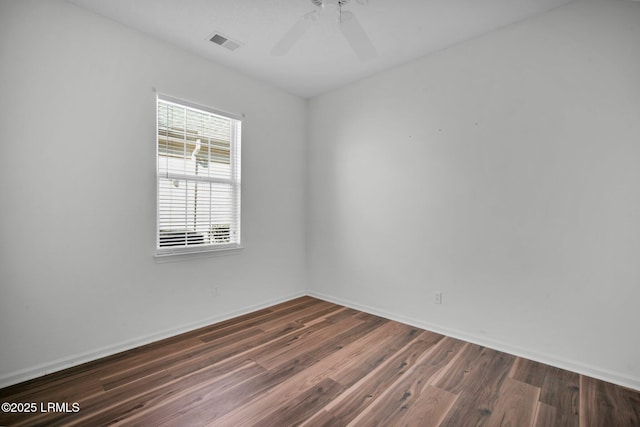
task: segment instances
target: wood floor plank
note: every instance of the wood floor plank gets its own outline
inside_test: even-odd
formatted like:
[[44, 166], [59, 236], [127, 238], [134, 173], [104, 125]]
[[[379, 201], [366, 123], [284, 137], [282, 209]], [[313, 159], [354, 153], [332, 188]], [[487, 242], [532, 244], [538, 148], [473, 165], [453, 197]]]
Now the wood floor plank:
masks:
[[581, 420], [580, 427], [619, 426], [640, 426], [640, 393], [602, 381], [584, 376], [580, 377], [580, 402]]
[[539, 401], [536, 411], [536, 416], [534, 422], [534, 427], [541, 427], [558, 426], [557, 417], [557, 412], [556, 408], [550, 405], [545, 404]]
[[[177, 416], [193, 411], [198, 411], [203, 403], [225, 396], [240, 385], [258, 377], [265, 375], [266, 371], [262, 367], [248, 360], [241, 368], [232, 370], [220, 375], [214, 380], [206, 382], [201, 381], [195, 384], [190, 379], [180, 379], [173, 388], [179, 391], [170, 395], [163, 395], [154, 405], [139, 409], [129, 415], [126, 420], [127, 423], [133, 423], [144, 420], [144, 424], [157, 426], [166, 423], [173, 423]], [[90, 424], [95, 425], [96, 419], [89, 419]]]
[[225, 363], [214, 365], [181, 378], [176, 378], [168, 373], [154, 381], [144, 380], [130, 385], [125, 388], [112, 389], [100, 395], [89, 397], [81, 402], [81, 408], [86, 409], [78, 419], [85, 425], [95, 425], [115, 421], [113, 414], [126, 414], [127, 419], [135, 419], [140, 415], [154, 413], [177, 399], [184, 398], [183, 403], [195, 394], [201, 395], [204, 390], [224, 390], [242, 382], [244, 378], [250, 378], [262, 372], [263, 368], [250, 361], [246, 361], [242, 363]]
[[354, 327], [362, 325], [363, 321], [353, 317], [339, 323], [335, 323], [328, 321], [319, 322], [300, 330], [295, 334], [289, 335], [287, 339], [278, 340], [278, 341], [259, 352], [251, 355], [252, 359], [263, 366], [270, 368], [278, 365], [290, 358], [299, 351], [311, 351], [316, 347], [320, 345], [326, 340]]
[[326, 316], [326, 320], [333, 322], [338, 322], [344, 319], [345, 319], [356, 316], [359, 312], [357, 310], [344, 307], [342, 307], [342, 309], [333, 314], [330, 314]]
[[[451, 369], [450, 374], [434, 385], [458, 395], [458, 398], [442, 423], [443, 426], [480, 425], [486, 424], [494, 409], [500, 394], [500, 389], [509, 372], [516, 357], [501, 352], [473, 345], [469, 353], [473, 357], [463, 363], [456, 369]], [[463, 372], [455, 372], [459, 369]]]
[[358, 415], [350, 424], [361, 426], [371, 425], [373, 423], [381, 423], [381, 425], [394, 425], [403, 415], [409, 409], [418, 404], [426, 390], [428, 389], [437, 373], [446, 368], [456, 355], [456, 350], [461, 350], [466, 345], [461, 341], [449, 338], [444, 338], [426, 352], [422, 354], [413, 366], [405, 371], [393, 384], [386, 388], [384, 392], [375, 398], [372, 404]]
[[229, 340], [228, 344], [233, 344], [233, 346], [221, 346], [217, 344], [208, 344], [200, 342], [197, 339], [193, 344], [185, 343], [184, 347], [175, 349], [173, 352], [166, 354], [153, 354], [153, 359], [146, 358], [144, 361], [127, 366], [126, 369], [122, 369], [112, 372], [100, 377], [100, 382], [105, 390], [109, 390], [143, 378], [161, 369], [170, 369], [174, 366], [182, 363], [183, 358], [187, 358], [194, 360], [204, 355], [208, 357], [222, 353], [227, 353], [230, 348], [235, 348], [245, 342], [255, 339], [261, 332], [255, 332], [250, 329], [238, 333], [233, 335], [234, 340]]
[[318, 318], [324, 318], [327, 314], [335, 312], [342, 308], [331, 303], [323, 303], [321, 304], [317, 304], [299, 311], [294, 312], [289, 314], [277, 317], [271, 320], [265, 321], [259, 324], [260, 329], [267, 331], [279, 327], [282, 323], [297, 322], [304, 324]]
[[0, 402], [75, 403], [80, 405], [80, 412], [48, 411], [22, 413], [0, 412], [0, 425], [5, 426], [185, 426], [220, 425], [234, 427], [245, 425], [334, 427], [350, 425], [383, 426], [410, 425], [421, 426], [497, 426], [501, 425], [547, 427], [610, 427], [640, 426], [640, 392], [382, 318], [372, 314], [305, 296], [19, 384], [0, 389]]
[[428, 385], [422, 393], [417, 398], [414, 404], [403, 411], [393, 425], [412, 427], [434, 427], [439, 426], [446, 415], [455, 402], [458, 396], [436, 387]]
[[[387, 360], [374, 369], [329, 404], [325, 408], [331, 415], [333, 419], [339, 420], [341, 425], [346, 425], [369, 406], [393, 384], [417, 363], [431, 349], [444, 338], [440, 335], [425, 331]], [[455, 339], [452, 343], [461, 343]]]
[[165, 371], [158, 371], [147, 378], [134, 384], [130, 384], [126, 389], [116, 390], [109, 392], [101, 392], [83, 396], [74, 401], [78, 403], [81, 410], [78, 414], [58, 413], [48, 413], [42, 412], [33, 417], [23, 418], [20, 422], [8, 425], [15, 426], [29, 426], [40, 423], [50, 426], [83, 425], [84, 416], [93, 416], [107, 412], [112, 418], [115, 411], [120, 417], [121, 413], [117, 408], [114, 412], [113, 408], [120, 403], [126, 401], [130, 398], [139, 394], [152, 396], [159, 391], [158, 387], [171, 381], [171, 376]]
[[166, 367], [174, 376], [179, 377], [197, 371], [231, 358], [250, 357], [251, 352], [258, 350], [275, 340], [283, 338], [295, 333], [304, 327], [301, 324], [294, 323], [285, 325], [279, 330], [274, 330], [246, 339], [233, 343], [232, 345], [220, 347], [215, 346], [204, 352], [201, 346], [194, 350], [183, 354], [182, 357], [174, 361], [170, 366]]
[[209, 396], [202, 400], [197, 408], [188, 408], [175, 412], [166, 422], [158, 425], [175, 426], [200, 426], [208, 424], [233, 411], [248, 404], [266, 393], [270, 390], [288, 380], [316, 363], [318, 360], [308, 355], [303, 355], [278, 368], [269, 370], [264, 373], [253, 378], [249, 381], [237, 384], [234, 388], [227, 390], [223, 395]]
[[345, 426], [346, 424], [335, 417], [331, 414], [325, 410], [322, 410], [317, 412], [311, 417], [304, 421], [299, 427], [336, 427]]
[[209, 341], [219, 336], [223, 336], [248, 327], [254, 326], [276, 319], [282, 319], [283, 315], [295, 313], [302, 309], [305, 309], [322, 304], [323, 301], [307, 297], [303, 297], [298, 299], [282, 303], [272, 307], [267, 308], [223, 321], [188, 333], [188, 336], [194, 336], [198, 337], [204, 341]]
[[438, 387], [455, 394], [459, 394], [462, 390], [468, 377], [472, 371], [476, 371], [483, 359], [487, 357], [487, 349], [477, 345], [465, 345], [459, 356], [451, 360], [451, 363], [446, 372], [439, 376], [435, 383]]
[[[101, 359], [100, 362], [92, 362], [67, 369], [7, 387], [0, 390], [0, 398], [3, 402], [10, 399], [18, 401], [34, 394], [41, 394], [46, 395], [50, 393], [54, 393], [62, 388], [74, 388], [85, 387], [90, 383], [99, 384], [99, 380], [96, 376], [96, 372], [103, 372], [107, 369], [101, 364], [107, 359]], [[110, 356], [116, 361], [122, 357]]]
[[[185, 380], [172, 383], [172, 387], [158, 387], [151, 393], [145, 393], [124, 399], [117, 403], [108, 405], [104, 410], [97, 411], [78, 417], [81, 425], [89, 425], [94, 426], [121, 423], [135, 423], [141, 420], [139, 425], [153, 425], [155, 417], [159, 413], [158, 409], [178, 399], [185, 398], [184, 403], [190, 403], [192, 398], [199, 399], [201, 395], [217, 392], [231, 387], [237, 381], [241, 381], [245, 378], [256, 375], [262, 368], [252, 363], [246, 363], [223, 376], [219, 377], [212, 384], [202, 383], [195, 383]], [[114, 417], [114, 413], [119, 415]]]
[[579, 374], [553, 367], [550, 367], [541, 387], [540, 401], [556, 408], [557, 410], [556, 426], [563, 427], [575, 427], [579, 426]]
[[[287, 426], [295, 426], [299, 425], [321, 409], [330, 401], [343, 391], [345, 387], [329, 378], [325, 378], [319, 383], [311, 387], [304, 392], [296, 396], [285, 404], [275, 408], [268, 408], [258, 417], [256, 423], [248, 420], [239, 425], [256, 426], [281, 426], [285, 421]], [[211, 426], [217, 425], [214, 421]]]
[[393, 354], [416, 338], [421, 333], [418, 329], [405, 325], [393, 322], [389, 322], [362, 338], [352, 343], [346, 348], [343, 363], [327, 372], [329, 377], [346, 386], [350, 386], [358, 381], [378, 366], [383, 363]]
[[0, 399], [0, 402], [26, 402], [30, 401], [31, 396], [41, 394], [46, 395], [49, 401], [72, 402], [77, 401], [89, 395], [95, 395], [103, 393], [104, 391], [98, 379], [81, 379], [77, 381], [72, 380], [63, 382], [56, 381], [51, 385], [47, 386], [45, 385], [34, 387], [34, 389], [20, 392], [13, 395], [5, 396]]
[[279, 407], [328, 377], [328, 372], [333, 371], [344, 362], [345, 355], [349, 353], [351, 345], [357, 345], [357, 340], [365, 336], [388, 322], [381, 318], [372, 318], [367, 322], [352, 328], [336, 336], [319, 343], [311, 351], [303, 354], [315, 356], [319, 361], [291, 378], [283, 382], [246, 405], [233, 411], [216, 421], [216, 425], [238, 425], [244, 422], [248, 412], [252, 413], [256, 408]]
[[540, 388], [542, 387], [546, 377], [551, 372], [552, 367], [541, 363], [518, 357], [515, 362], [509, 376], [514, 379]]
[[510, 378], [506, 378], [499, 391], [499, 396], [494, 408], [487, 422], [491, 426], [529, 426], [533, 424], [538, 406], [538, 400], [540, 392], [540, 388]]
[[249, 327], [261, 326], [268, 322], [272, 322], [276, 328], [288, 323], [293, 323], [301, 316], [300, 311], [305, 310], [312, 312], [316, 310], [318, 306], [323, 307], [327, 305], [317, 301], [306, 301], [292, 306], [284, 306], [279, 309], [271, 309], [261, 310], [259, 315], [255, 316], [248, 314], [236, 319], [230, 319], [213, 327], [206, 328], [202, 328], [197, 335], [198, 338], [206, 342], [212, 341], [220, 337], [227, 336], [235, 332], [244, 330]]

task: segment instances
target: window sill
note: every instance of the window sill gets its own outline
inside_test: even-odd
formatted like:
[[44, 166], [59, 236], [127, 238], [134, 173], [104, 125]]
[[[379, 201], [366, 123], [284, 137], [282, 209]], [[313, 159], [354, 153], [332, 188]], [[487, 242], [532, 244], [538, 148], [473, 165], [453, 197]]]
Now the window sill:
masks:
[[242, 251], [245, 248], [241, 246], [231, 246], [233, 247], [215, 248], [211, 248], [204, 250], [178, 251], [156, 252], [153, 257], [154, 257], [156, 263], [161, 263], [181, 261], [202, 258], [233, 255]]

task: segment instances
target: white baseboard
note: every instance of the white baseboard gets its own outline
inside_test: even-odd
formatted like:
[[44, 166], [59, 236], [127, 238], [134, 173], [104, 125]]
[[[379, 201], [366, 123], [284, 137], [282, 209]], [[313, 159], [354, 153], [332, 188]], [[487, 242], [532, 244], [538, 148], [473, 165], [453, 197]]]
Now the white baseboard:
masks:
[[108, 356], [183, 333], [249, 313], [306, 295], [306, 291], [300, 291], [295, 293], [284, 296], [220, 315], [165, 330], [152, 334], [125, 341], [68, 357], [41, 364], [0, 377], [0, 388], [2, 388], [25, 381]]
[[456, 330], [429, 323], [374, 307], [368, 306], [351, 301], [314, 291], [308, 289], [307, 294], [313, 297], [362, 311], [396, 321], [482, 346], [556, 367], [636, 390], [640, 392], [640, 378], [634, 378], [615, 372], [598, 368], [573, 361], [560, 358], [552, 355], [541, 353], [518, 347], [502, 342]]

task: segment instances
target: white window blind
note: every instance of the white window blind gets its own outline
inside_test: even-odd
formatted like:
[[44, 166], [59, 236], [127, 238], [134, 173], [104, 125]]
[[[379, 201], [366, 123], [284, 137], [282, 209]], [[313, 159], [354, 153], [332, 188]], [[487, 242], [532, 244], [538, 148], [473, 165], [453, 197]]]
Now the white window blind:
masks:
[[203, 251], [238, 247], [240, 243], [240, 156], [241, 122], [238, 118], [160, 95], [157, 102], [157, 251], [160, 255], [165, 254]]

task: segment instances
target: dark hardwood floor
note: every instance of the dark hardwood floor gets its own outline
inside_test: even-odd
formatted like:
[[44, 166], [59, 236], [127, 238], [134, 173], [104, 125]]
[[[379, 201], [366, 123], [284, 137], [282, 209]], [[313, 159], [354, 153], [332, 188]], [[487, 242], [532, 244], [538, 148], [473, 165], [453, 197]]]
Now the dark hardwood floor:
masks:
[[[309, 297], [302, 297], [276, 306], [0, 390], [0, 402], [36, 403], [38, 409], [32, 414], [0, 413], [0, 426], [89, 426], [112, 425], [167, 426], [294, 426], [478, 426], [576, 426], [620, 427], [640, 425], [640, 392], [597, 380]], [[69, 405], [49, 408], [49, 402]]]

